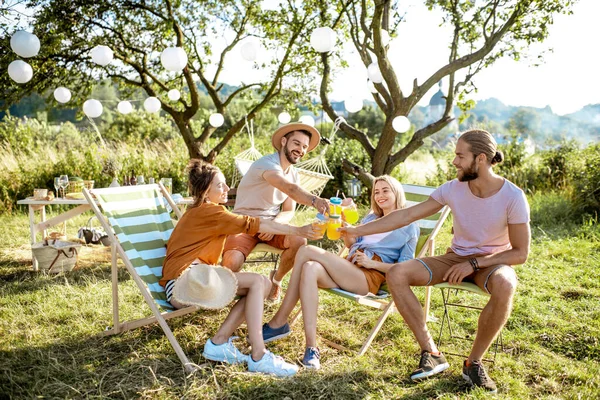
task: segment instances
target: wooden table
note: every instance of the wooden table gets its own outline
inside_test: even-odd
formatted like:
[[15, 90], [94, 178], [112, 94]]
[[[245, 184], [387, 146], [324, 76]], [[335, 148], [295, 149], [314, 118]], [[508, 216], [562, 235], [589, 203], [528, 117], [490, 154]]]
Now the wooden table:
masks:
[[[56, 198], [50, 201], [46, 200], [36, 200], [32, 198], [22, 199], [16, 202], [20, 205], [27, 205], [28, 207], [30, 230], [30, 241], [32, 245], [38, 243], [37, 238], [38, 233], [42, 232], [42, 241], [47, 235], [47, 229], [60, 224], [85, 212], [92, 209], [86, 199], [70, 199]], [[61, 205], [76, 206], [52, 218], [46, 220], [46, 205]], [[175, 203], [179, 205], [187, 205], [192, 204], [192, 198], [184, 198]], [[38, 264], [36, 258], [32, 257], [33, 268], [34, 272], [38, 270]], [[36, 211], [40, 211], [40, 222], [37, 222], [35, 217]]]

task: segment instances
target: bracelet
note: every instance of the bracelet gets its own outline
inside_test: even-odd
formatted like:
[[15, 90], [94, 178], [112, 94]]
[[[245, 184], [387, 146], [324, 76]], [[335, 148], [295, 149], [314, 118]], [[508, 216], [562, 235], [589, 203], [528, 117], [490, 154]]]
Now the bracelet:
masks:
[[478, 262], [476, 258], [471, 258], [468, 260], [473, 270], [473, 272], [476, 272], [480, 270], [480, 268], [478, 264]]
[[311, 202], [312, 207], [315, 207], [316, 208], [315, 204], [316, 196], [313, 196]]

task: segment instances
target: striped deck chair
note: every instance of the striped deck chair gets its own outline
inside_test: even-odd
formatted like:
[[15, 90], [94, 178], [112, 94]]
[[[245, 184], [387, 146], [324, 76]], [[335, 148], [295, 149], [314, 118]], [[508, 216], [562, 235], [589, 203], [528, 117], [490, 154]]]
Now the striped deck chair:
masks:
[[[387, 290], [387, 286], [385, 283], [376, 296], [364, 295], [360, 295], [340, 289], [323, 289], [330, 293], [349, 299], [367, 307], [375, 308], [382, 311], [376, 324], [359, 350], [358, 355], [363, 355], [368, 349], [390, 314], [396, 310], [392, 299]], [[448, 215], [450, 210], [446, 205], [437, 213], [424, 219], [416, 221], [420, 229], [420, 237], [417, 245], [416, 254], [417, 258], [424, 257], [428, 255], [434, 255], [435, 249], [435, 239]], [[402, 186], [405, 192], [407, 200], [407, 208], [428, 199], [430, 194], [436, 189], [432, 187], [404, 184]], [[424, 312], [426, 319], [429, 314], [431, 287], [426, 287]], [[321, 339], [329, 346], [342, 350], [350, 350], [343, 346], [323, 338]], [[292, 324], [299, 317], [300, 311], [292, 319]]]
[[[176, 310], [167, 302], [164, 290], [159, 281], [162, 277], [162, 266], [166, 253], [166, 244], [174, 228], [173, 222], [169, 213], [164, 206], [163, 199], [167, 201], [179, 219], [183, 215], [162, 184], [154, 184], [89, 190], [84, 189], [84, 195], [111, 240], [112, 246], [112, 286], [113, 308], [113, 327], [103, 333], [107, 335], [111, 335], [158, 322], [188, 373], [195, 369], [195, 365], [190, 362], [167, 324], [165, 320], [196, 311], [196, 306]], [[152, 317], [126, 322], [119, 322], [117, 255], [121, 258], [153, 313]]]

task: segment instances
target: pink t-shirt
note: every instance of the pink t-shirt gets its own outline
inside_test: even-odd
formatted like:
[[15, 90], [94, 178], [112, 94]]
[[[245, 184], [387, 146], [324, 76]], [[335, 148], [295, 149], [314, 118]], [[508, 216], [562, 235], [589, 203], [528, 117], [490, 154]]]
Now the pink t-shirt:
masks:
[[476, 197], [471, 191], [467, 182], [461, 182], [455, 179], [437, 188], [431, 195], [434, 200], [443, 205], [449, 205], [453, 215], [453, 227], [454, 233], [451, 248], [455, 253], [462, 256], [497, 253], [511, 248], [508, 232], [508, 224], [517, 224], [530, 223], [529, 208], [524, 192], [510, 181], [506, 180], [498, 192], [487, 198]]

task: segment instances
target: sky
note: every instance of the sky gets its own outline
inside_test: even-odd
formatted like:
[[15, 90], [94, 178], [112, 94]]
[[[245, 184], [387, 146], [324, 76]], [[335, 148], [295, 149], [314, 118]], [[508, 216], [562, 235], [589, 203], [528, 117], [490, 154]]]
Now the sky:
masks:
[[[535, 49], [552, 48], [554, 52], [545, 54], [545, 63], [534, 68], [531, 61], [525, 60], [517, 62], [510, 59], [503, 59], [474, 77], [478, 92], [471, 95], [476, 101], [494, 97], [508, 105], [521, 106], [544, 107], [549, 105], [556, 114], [562, 115], [575, 112], [587, 104], [600, 104], [600, 88], [598, 47], [595, 42], [600, 36], [600, 26], [598, 22], [600, 0], [582, 0], [573, 7], [573, 15], [558, 15], [550, 29], [548, 39]], [[392, 39], [388, 53], [391, 62], [398, 74], [401, 87], [403, 82], [410, 82], [416, 77], [420, 83], [447, 60], [447, 42], [450, 35], [445, 28], [438, 26], [440, 18], [422, 7], [408, 6], [407, 22], [398, 28], [396, 40]], [[366, 78], [366, 70], [355, 55], [349, 54], [349, 61], [353, 66], [334, 78], [332, 98], [340, 100], [356, 94], [356, 82], [358, 77]], [[436, 85], [419, 104], [426, 105], [437, 89]], [[370, 98], [366, 85], [360, 89], [364, 98]], [[401, 44], [403, 37], [414, 38], [408, 46]]]

